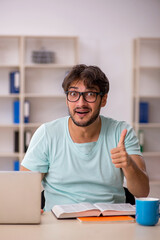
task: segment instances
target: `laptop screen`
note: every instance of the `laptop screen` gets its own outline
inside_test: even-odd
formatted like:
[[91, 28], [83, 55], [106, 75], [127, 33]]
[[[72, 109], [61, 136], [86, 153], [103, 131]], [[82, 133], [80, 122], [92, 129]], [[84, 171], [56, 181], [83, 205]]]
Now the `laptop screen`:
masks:
[[0, 199], [0, 223], [19, 224], [35, 224], [40, 223], [40, 219], [41, 211], [40, 213], [41, 203], [41, 174], [37, 172], [25, 171], [10, 171], [8, 172], [4, 171], [0, 171], [0, 190], [1, 194]]

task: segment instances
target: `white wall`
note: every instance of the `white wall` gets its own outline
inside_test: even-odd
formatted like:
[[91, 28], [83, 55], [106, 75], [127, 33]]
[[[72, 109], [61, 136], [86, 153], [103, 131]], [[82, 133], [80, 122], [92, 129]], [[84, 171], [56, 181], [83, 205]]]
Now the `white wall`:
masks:
[[98, 65], [106, 74], [110, 80], [111, 89], [109, 95], [108, 104], [105, 110], [105, 115], [121, 120], [125, 120], [131, 124], [132, 108], [131, 100], [132, 96], [132, 47], [133, 39], [139, 37], [160, 37], [160, 0], [72, 0], [0, 0], [0, 35], [74, 35], [78, 35], [80, 40], [79, 55], [80, 64], [81, 63]]

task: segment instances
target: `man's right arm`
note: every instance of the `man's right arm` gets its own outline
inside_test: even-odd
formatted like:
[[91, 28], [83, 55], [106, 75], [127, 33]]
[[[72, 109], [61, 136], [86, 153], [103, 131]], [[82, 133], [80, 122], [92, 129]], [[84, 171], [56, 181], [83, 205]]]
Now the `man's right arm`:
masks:
[[[30, 170], [21, 165], [20, 170], [21, 171], [30, 171]], [[45, 174], [46, 173], [41, 173], [41, 180], [42, 180]]]

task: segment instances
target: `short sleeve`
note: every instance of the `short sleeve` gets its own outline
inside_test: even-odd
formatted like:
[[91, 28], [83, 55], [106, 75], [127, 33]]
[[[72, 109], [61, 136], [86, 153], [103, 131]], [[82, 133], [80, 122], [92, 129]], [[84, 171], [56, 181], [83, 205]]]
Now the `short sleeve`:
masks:
[[48, 172], [49, 164], [48, 151], [47, 136], [45, 128], [45, 125], [43, 124], [37, 129], [33, 136], [31, 140], [27, 151], [23, 160], [22, 161], [21, 165], [32, 171], [38, 171], [42, 173], [44, 173]]

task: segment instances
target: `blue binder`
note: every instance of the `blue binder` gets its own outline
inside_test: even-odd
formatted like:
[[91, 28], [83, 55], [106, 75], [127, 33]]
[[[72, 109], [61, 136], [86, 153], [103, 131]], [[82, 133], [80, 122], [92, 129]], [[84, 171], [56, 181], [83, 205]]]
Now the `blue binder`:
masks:
[[30, 107], [30, 103], [27, 101], [25, 101], [24, 104], [24, 123], [29, 123]]
[[20, 161], [16, 160], [14, 162], [14, 171], [19, 171], [20, 165], [19, 166], [19, 162]]
[[13, 107], [13, 122], [17, 124], [20, 122], [20, 104], [19, 100], [15, 101], [14, 100]]
[[13, 72], [11, 72], [10, 75], [10, 93], [15, 93], [13, 94], [18, 93], [19, 93], [20, 89], [20, 73], [17, 71]]
[[139, 114], [139, 122], [142, 123], [148, 123], [149, 121], [149, 106], [148, 102], [140, 102], [139, 111], [140, 111]]

